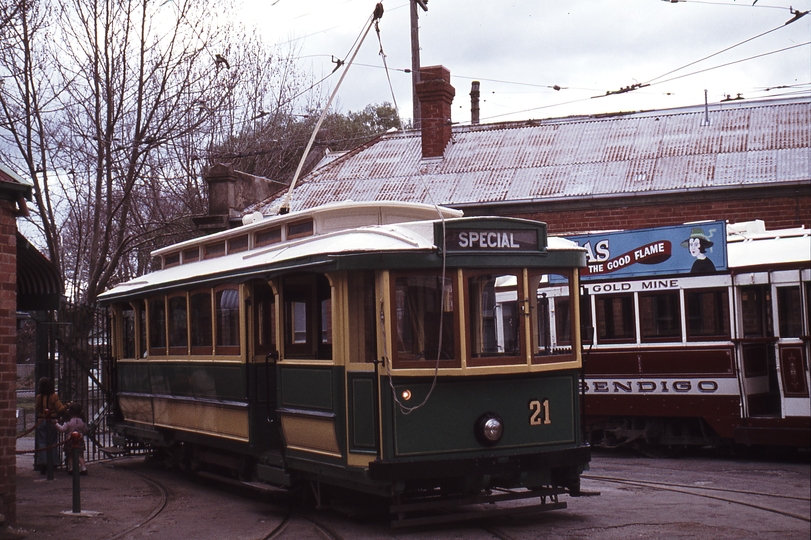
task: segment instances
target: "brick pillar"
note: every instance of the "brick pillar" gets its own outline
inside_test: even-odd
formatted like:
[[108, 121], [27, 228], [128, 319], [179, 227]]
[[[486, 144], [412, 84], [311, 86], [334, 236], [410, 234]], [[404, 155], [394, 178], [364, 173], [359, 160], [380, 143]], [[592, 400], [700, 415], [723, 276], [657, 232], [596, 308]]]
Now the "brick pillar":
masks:
[[443, 155], [452, 133], [451, 118], [451, 106], [455, 93], [455, 89], [450, 83], [450, 71], [441, 65], [420, 68], [420, 80], [415, 89], [420, 102], [421, 116], [422, 157], [439, 157]]
[[0, 200], [0, 512], [4, 517], [6, 525], [13, 525], [16, 521], [16, 328], [16, 222], [13, 204], [7, 201]]

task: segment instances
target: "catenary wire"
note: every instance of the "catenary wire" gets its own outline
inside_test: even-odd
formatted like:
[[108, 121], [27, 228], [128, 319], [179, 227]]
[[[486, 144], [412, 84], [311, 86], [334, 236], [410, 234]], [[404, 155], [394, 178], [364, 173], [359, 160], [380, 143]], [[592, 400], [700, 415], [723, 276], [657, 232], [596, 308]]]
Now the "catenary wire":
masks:
[[786, 26], [782, 25], [741, 41], [704, 57], [667, 72], [663, 74], [648, 80], [645, 84], [649, 84], [659, 79], [708, 59], [723, 53], [732, 49], [778, 30]]

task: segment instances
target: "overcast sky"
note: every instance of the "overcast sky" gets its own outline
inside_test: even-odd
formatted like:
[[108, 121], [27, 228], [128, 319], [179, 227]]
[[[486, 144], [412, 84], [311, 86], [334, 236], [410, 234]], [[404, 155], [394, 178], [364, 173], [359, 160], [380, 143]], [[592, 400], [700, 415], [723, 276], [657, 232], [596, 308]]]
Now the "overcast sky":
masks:
[[[789, 9], [811, 10], [811, 0], [750, 0], [693, 1], [673, 3], [660, 0], [428, 0], [428, 12], [420, 11], [421, 65], [442, 65], [448, 68], [457, 94], [453, 104], [453, 122], [470, 122], [470, 82], [475, 79], [481, 81], [481, 122], [678, 107], [703, 103], [706, 88], [711, 105], [739, 93], [748, 99], [811, 92], [811, 45], [800, 45], [811, 41], [811, 14], [785, 26], [793, 16]], [[244, 18], [258, 26], [269, 43], [294, 46], [302, 68], [318, 79], [332, 71], [331, 55], [345, 59], [376, 5], [373, 0], [245, 0]], [[402, 71], [411, 67], [409, 0], [384, 0], [385, 13], [380, 23], [382, 43], [401, 117], [412, 118], [411, 75]], [[375, 33], [372, 29], [338, 93], [340, 111], [358, 110], [370, 103], [393, 102]], [[770, 33], [672, 73], [667, 73], [773, 29]], [[789, 47], [795, 48], [691, 75], [684, 75]], [[651, 85], [618, 96], [604, 94], [638, 83]], [[325, 95], [337, 83], [340, 72], [326, 79]]]

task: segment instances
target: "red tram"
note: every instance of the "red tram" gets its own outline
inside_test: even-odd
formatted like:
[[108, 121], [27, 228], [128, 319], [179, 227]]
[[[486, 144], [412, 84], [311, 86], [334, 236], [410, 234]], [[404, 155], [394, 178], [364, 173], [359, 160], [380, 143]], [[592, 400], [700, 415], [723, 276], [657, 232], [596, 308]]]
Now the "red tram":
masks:
[[767, 231], [760, 220], [731, 225], [718, 221], [663, 228], [590, 234], [570, 238], [587, 249], [589, 265], [582, 278], [585, 293], [582, 309], [584, 325], [591, 321], [594, 336], [584, 336], [585, 429], [592, 444], [608, 447], [632, 445], [652, 454], [687, 446], [760, 445], [811, 448], [808, 357], [810, 353], [809, 311], [811, 307], [811, 231], [805, 228]]

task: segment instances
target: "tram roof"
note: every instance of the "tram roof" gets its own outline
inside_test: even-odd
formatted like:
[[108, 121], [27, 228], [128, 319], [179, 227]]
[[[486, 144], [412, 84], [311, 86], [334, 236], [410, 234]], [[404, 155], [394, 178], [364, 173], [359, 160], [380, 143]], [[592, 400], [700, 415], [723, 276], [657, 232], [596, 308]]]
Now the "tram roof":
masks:
[[811, 230], [804, 227], [778, 230], [766, 230], [762, 220], [727, 225], [727, 242], [728, 262], [729, 268], [738, 268], [768, 265], [772, 266], [784, 264], [811, 263]]
[[[305, 270], [331, 266], [339, 257], [376, 253], [413, 255], [418, 253], [431, 254], [438, 251], [435, 241], [435, 224], [444, 220], [449, 225], [462, 222], [500, 222], [521, 223], [525, 226], [545, 227], [542, 223], [512, 218], [462, 218], [460, 210], [440, 209], [430, 206], [434, 218], [411, 221], [320, 229], [313, 235], [255, 248], [240, 252], [174, 266], [155, 271], [116, 286], [99, 296], [102, 302], [129, 297], [182, 285], [186, 287], [227, 280], [238, 280], [259, 274], [266, 275], [288, 271], [293, 268]], [[274, 223], [300, 222], [302, 217], [313, 216], [317, 220], [345, 214], [351, 203], [338, 203], [302, 212], [297, 212], [264, 220], [258, 223], [157, 250], [154, 254], [174, 252], [192, 245], [199, 245], [217, 238], [234, 236], [234, 231], [241, 233]], [[360, 210], [384, 207], [400, 209], [399, 219], [406, 219], [408, 207], [418, 216], [425, 217], [426, 205], [409, 205], [401, 203], [365, 203], [360, 205]], [[585, 259], [584, 250], [571, 241], [561, 238], [546, 238], [545, 252], [565, 251], [576, 252]], [[354, 221], [362, 220], [360, 211]], [[395, 219], [394, 214], [389, 214], [389, 219]]]

